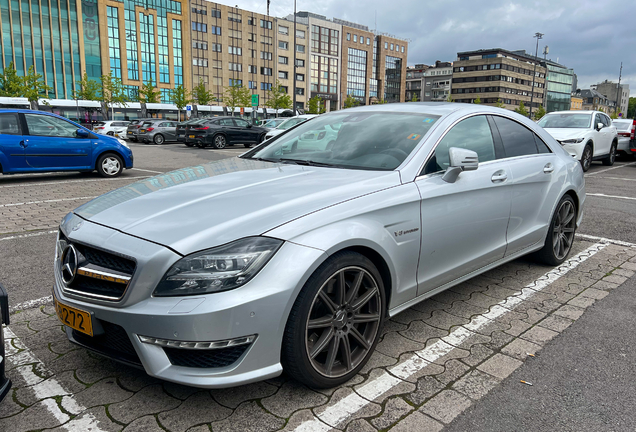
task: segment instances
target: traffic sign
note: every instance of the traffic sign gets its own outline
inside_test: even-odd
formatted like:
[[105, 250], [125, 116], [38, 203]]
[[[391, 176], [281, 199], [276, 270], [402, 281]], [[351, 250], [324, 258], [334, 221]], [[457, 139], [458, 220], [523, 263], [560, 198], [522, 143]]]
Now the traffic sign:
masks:
[[251, 99], [251, 106], [254, 107], [258, 107], [259, 103], [259, 95], [257, 94], [252, 94]]
[[186, 107], [186, 111], [190, 111], [192, 110], [192, 106], [191, 105], [187, 105]]

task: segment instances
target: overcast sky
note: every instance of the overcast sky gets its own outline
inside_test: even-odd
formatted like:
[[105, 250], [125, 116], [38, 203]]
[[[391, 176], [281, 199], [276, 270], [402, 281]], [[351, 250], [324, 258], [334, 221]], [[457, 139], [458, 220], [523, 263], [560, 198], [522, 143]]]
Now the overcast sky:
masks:
[[[544, 33], [544, 38], [539, 41], [539, 54], [545, 45], [549, 46], [549, 58], [573, 69], [578, 76], [579, 88], [586, 88], [590, 85], [606, 79], [617, 82], [621, 60], [623, 64], [622, 82], [630, 84], [631, 95], [636, 95], [636, 0], [528, 0], [524, 1], [470, 0], [353, 0], [297, 0], [297, 10], [319, 13], [330, 19], [334, 17], [362, 24], [374, 29], [377, 14], [377, 29], [409, 40], [408, 65], [419, 63], [432, 64], [435, 60], [454, 61], [458, 51], [464, 51], [497, 47], [511, 50], [524, 49], [534, 55], [536, 40], [532, 36], [537, 32]], [[221, 0], [220, 3], [266, 14], [266, 0]], [[293, 0], [271, 0], [270, 16], [285, 16], [293, 12]]]

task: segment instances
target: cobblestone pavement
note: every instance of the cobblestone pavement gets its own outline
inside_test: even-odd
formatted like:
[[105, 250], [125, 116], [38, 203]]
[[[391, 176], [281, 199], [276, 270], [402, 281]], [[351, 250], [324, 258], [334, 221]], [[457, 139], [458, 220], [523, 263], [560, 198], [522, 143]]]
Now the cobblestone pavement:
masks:
[[237, 388], [209, 391], [177, 385], [148, 377], [144, 372], [115, 363], [69, 344], [50, 304], [13, 314], [10, 326], [5, 329], [8, 373], [15, 386], [0, 407], [0, 430], [141, 431], [201, 432], [208, 431], [344, 430], [349, 431], [438, 431], [496, 386], [524, 362], [533, 360], [532, 356], [581, 316], [591, 306], [632, 276], [636, 270], [636, 247], [579, 238], [568, 261], [558, 268], [539, 266], [528, 260], [517, 260], [466, 282], [415, 306], [387, 321], [375, 354], [356, 377], [338, 389], [311, 390], [285, 376]]

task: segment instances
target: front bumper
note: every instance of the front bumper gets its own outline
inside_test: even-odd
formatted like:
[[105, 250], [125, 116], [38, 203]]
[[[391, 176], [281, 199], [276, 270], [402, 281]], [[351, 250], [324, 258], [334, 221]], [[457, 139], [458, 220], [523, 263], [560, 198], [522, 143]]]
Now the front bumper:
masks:
[[583, 152], [586, 142], [584, 141], [580, 143], [566, 144], [561, 144], [563, 148], [568, 154], [575, 155], [577, 160], [581, 161]]
[[[137, 270], [122, 300], [118, 302], [100, 301], [65, 292], [56, 263], [54, 294], [60, 303], [91, 313], [95, 338], [67, 330], [70, 341], [118, 361], [144, 369], [149, 375], [169, 381], [204, 388], [220, 388], [241, 385], [277, 376], [281, 373], [280, 355], [282, 339], [287, 317], [299, 290], [323, 257], [321, 251], [286, 242], [271, 260], [252, 281], [235, 290], [207, 295], [180, 297], [152, 297], [152, 291], [167, 269], [178, 259], [177, 255], [160, 246], [86, 222], [82, 227], [71, 235], [71, 241], [84, 242], [89, 239], [109, 238], [109, 243], [118, 245], [116, 252], [131, 255], [132, 250], [147, 249], [146, 255], [138, 258]], [[198, 342], [220, 341], [248, 336], [257, 335], [256, 339], [243, 351], [233, 363], [219, 367], [193, 367], [180, 365], [165, 347], [141, 342], [139, 336], [179, 341]], [[101, 343], [111, 336], [116, 340]], [[93, 242], [94, 247], [104, 247]]]

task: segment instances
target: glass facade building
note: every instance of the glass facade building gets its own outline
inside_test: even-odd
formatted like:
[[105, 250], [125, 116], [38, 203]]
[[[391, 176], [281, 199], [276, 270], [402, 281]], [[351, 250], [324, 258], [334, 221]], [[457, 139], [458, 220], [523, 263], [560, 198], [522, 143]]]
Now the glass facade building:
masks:
[[391, 56], [386, 56], [385, 61], [385, 77], [384, 99], [388, 102], [400, 102], [402, 91], [401, 87], [402, 59]]
[[569, 110], [571, 105], [571, 95], [574, 78], [574, 70], [548, 63], [547, 65], [546, 88], [546, 112]]
[[354, 97], [359, 100], [362, 104], [366, 104], [366, 92], [365, 87], [367, 72], [367, 51], [352, 48], [348, 48], [347, 81], [347, 85], [346, 94]]

